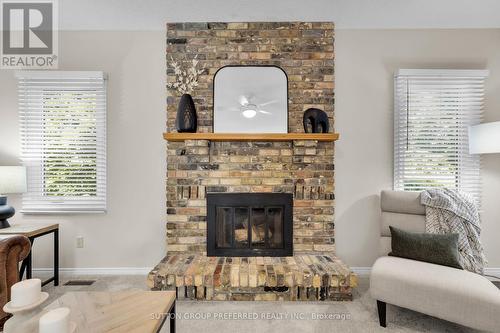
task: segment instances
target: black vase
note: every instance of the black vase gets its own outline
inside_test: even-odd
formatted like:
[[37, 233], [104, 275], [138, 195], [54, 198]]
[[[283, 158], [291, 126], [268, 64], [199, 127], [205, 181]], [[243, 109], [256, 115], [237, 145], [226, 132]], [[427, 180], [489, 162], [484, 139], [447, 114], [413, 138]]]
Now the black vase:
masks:
[[10, 227], [10, 225], [7, 219], [15, 215], [15, 209], [7, 204], [7, 197], [3, 196], [0, 196], [0, 229]]
[[197, 129], [197, 119], [195, 105], [191, 95], [189, 94], [183, 94], [180, 99], [177, 112], [176, 123], [176, 128], [179, 133], [186, 132], [191, 133], [195, 133]]

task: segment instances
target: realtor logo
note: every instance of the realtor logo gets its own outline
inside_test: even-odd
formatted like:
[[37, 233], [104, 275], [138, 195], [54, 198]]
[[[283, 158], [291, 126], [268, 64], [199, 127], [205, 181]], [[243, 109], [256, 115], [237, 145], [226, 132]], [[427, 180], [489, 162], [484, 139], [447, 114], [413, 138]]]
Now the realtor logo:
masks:
[[1, 68], [57, 68], [57, 48], [58, 44], [57, 27], [57, 4], [56, 0], [3, 0], [1, 4], [2, 49], [1, 58]]

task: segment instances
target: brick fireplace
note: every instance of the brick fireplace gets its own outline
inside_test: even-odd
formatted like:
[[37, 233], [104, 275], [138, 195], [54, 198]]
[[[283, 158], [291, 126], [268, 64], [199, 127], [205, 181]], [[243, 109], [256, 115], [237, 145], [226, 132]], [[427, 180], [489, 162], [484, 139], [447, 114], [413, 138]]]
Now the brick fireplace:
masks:
[[[193, 139], [177, 142], [167, 141], [167, 212], [166, 235], [168, 256], [150, 273], [149, 282], [152, 289], [176, 289], [180, 298], [185, 297], [201, 299], [324, 299], [343, 300], [351, 298], [351, 290], [356, 280], [350, 269], [335, 256], [334, 207], [334, 143], [308, 140], [296, 140], [276, 142], [260, 141], [227, 141], [221, 142]], [[288, 121], [289, 133], [303, 133], [302, 117], [305, 110], [310, 107], [320, 108], [328, 114], [330, 127], [334, 128], [334, 25], [327, 22], [281, 22], [277, 23], [176, 23], [167, 25], [167, 81], [171, 79], [171, 63], [198, 59], [205, 69], [198, 86], [192, 94], [197, 108], [198, 132], [211, 132], [213, 116], [213, 78], [218, 69], [227, 65], [276, 65], [288, 74], [289, 108]], [[216, 231], [206, 222], [213, 212], [207, 211], [207, 196], [242, 194], [285, 194], [292, 200], [290, 210], [290, 248], [272, 259], [268, 253], [272, 233], [285, 232], [284, 229], [238, 228], [234, 227], [234, 221], [227, 235], [231, 242], [226, 244], [227, 248], [233, 247], [235, 238], [245, 241], [258, 239], [269, 247], [257, 256], [240, 251], [237, 257], [212, 252], [207, 257], [207, 238]], [[167, 132], [175, 132], [175, 118], [179, 97], [168, 89], [167, 106]], [[286, 216], [276, 217], [277, 212], [256, 204], [268, 221], [276, 221]], [[240, 214], [248, 216], [253, 209], [250, 205]], [[237, 205], [225, 212], [234, 216]]]
[[334, 252], [334, 185], [333, 144], [326, 142], [303, 141], [283, 142], [212, 142], [210, 148], [208, 141], [168, 142], [167, 207], [167, 243], [169, 252], [193, 252], [206, 254], [207, 207], [206, 200], [206, 193], [289, 193], [294, 195], [293, 212], [293, 248], [295, 252]]

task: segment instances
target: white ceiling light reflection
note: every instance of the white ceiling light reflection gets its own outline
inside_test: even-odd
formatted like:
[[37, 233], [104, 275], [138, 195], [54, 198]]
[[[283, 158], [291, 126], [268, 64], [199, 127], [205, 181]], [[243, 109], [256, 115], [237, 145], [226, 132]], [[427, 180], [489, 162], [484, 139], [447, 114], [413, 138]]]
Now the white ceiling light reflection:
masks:
[[246, 118], [251, 119], [249, 118], [254, 118], [257, 114], [257, 106], [254, 104], [246, 104], [241, 107], [242, 111], [242, 115]]

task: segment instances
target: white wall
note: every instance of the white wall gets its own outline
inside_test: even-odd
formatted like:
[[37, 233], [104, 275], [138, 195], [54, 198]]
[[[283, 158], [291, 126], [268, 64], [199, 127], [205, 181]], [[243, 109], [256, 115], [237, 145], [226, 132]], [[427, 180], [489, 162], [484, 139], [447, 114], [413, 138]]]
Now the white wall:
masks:
[[[392, 189], [393, 149], [393, 74], [397, 68], [433, 68], [490, 69], [490, 77], [487, 82], [485, 121], [500, 120], [500, 29], [492, 30], [336, 30], [336, 121], [335, 128], [342, 136], [336, 147], [336, 242], [339, 256], [352, 266], [361, 267], [371, 266], [378, 253], [378, 242], [379, 194], [381, 189]], [[500, 233], [500, 206], [498, 202], [498, 192], [500, 188], [500, 154], [483, 156], [483, 231], [482, 238], [491, 267], [500, 267], [500, 245], [497, 238]]]
[[387, 28], [396, 29], [419, 28], [500, 28], [500, 2], [496, 0], [473, 1], [469, 0], [321, 0], [308, 1], [304, 0], [133, 0], [59, 0], [62, 15], [60, 22], [61, 30], [106, 30], [110, 31], [121, 30], [135, 31], [140, 30], [163, 30], [166, 22], [233, 22], [262, 21], [266, 22], [281, 21], [334, 21], [338, 29], [382, 29]]
[[[60, 70], [101, 70], [109, 74], [108, 93], [108, 213], [102, 214], [47, 216], [39, 216], [16, 214], [12, 221], [17, 223], [42, 222], [60, 223], [61, 267], [151, 267], [159, 262], [165, 252], [165, 155], [165, 143], [161, 136], [165, 126], [165, 32], [64, 32], [60, 34]], [[0, 165], [19, 164], [19, 146], [16, 81], [12, 71], [0, 70]], [[35, 242], [34, 254], [35, 267], [51, 267], [51, 239], [44, 240], [40, 239]], [[76, 236], [85, 237], [85, 247], [81, 250], [76, 248]], [[13, 197], [8, 199], [14, 207], [21, 208], [19, 197]]]
[[[161, 136], [165, 126], [165, 76], [164, 51], [165, 43], [163, 31], [147, 32], [72, 32], [61, 33], [60, 69], [65, 70], [103, 70], [109, 74], [108, 135], [108, 180], [109, 212], [104, 215], [46, 216], [15, 215], [14, 222], [44, 221], [61, 223], [61, 267], [150, 267], [157, 263], [165, 252], [165, 192], [164, 188], [165, 144]], [[336, 130], [342, 134], [336, 152], [336, 241], [339, 256], [352, 266], [363, 267], [371, 265], [377, 254], [379, 201], [378, 196], [381, 189], [392, 187], [392, 76], [396, 68], [488, 68], [492, 72], [487, 84], [486, 122], [500, 119], [500, 30], [348, 30], [338, 29], [336, 35]], [[491, 267], [500, 267], [500, 246], [496, 238], [500, 233], [500, 206], [496, 195], [500, 186], [500, 154], [484, 157], [484, 188], [483, 239]], [[0, 70], [0, 165], [18, 164], [19, 151], [16, 82], [11, 71]], [[35, 266], [50, 267], [50, 242], [40, 242], [35, 248]], [[75, 236], [85, 236], [85, 249], [75, 249]], [[9, 198], [15, 207], [20, 207], [18, 198]]]

